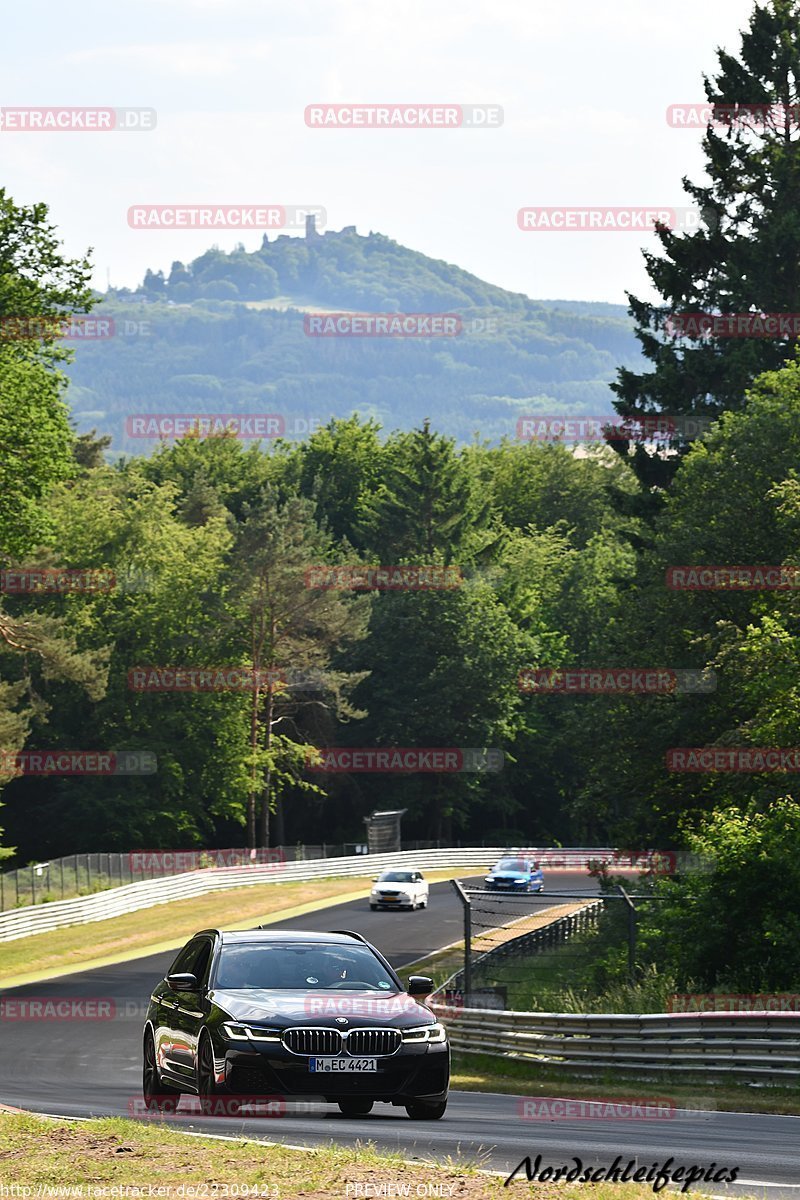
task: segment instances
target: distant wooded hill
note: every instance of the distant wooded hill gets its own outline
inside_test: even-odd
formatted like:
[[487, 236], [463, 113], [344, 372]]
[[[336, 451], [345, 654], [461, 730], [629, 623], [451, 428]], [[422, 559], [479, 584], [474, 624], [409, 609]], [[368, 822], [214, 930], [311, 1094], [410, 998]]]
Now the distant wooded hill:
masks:
[[[514, 437], [518, 418], [532, 412], [604, 416], [612, 413], [609, 385], [618, 366], [641, 364], [631, 321], [622, 305], [560, 301], [536, 301], [485, 282], [455, 266], [413, 251], [380, 234], [358, 235], [352, 228], [304, 238], [281, 236], [249, 254], [242, 246], [229, 254], [213, 247], [189, 264], [174, 262], [168, 276], [148, 270], [138, 290], [109, 290], [94, 313], [114, 318], [114, 336], [81, 341], [69, 373], [72, 383], [69, 395], [78, 430], [112, 434], [112, 452], [147, 453], [154, 443], [129, 436], [135, 414], [279, 414], [288, 434], [354, 412], [374, 417], [387, 429], [410, 429], [429, 416], [438, 430], [460, 439]], [[452, 313], [460, 318], [461, 331], [453, 337], [310, 336], [303, 316], [322, 311]]]

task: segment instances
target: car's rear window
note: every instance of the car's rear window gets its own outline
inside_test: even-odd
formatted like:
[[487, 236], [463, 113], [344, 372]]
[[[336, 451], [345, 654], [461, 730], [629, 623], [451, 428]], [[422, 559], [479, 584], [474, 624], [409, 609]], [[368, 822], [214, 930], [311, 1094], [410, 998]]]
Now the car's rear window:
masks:
[[222, 947], [215, 977], [215, 987], [221, 989], [334, 990], [372, 990], [384, 993], [397, 990], [397, 985], [375, 955], [366, 946], [304, 943], [246, 943]]

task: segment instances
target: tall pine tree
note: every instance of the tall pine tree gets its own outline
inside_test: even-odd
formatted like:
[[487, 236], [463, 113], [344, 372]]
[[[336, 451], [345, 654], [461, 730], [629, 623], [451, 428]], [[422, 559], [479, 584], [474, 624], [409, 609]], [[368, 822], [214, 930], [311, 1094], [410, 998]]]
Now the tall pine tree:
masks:
[[372, 510], [365, 523], [371, 527], [368, 540], [373, 550], [390, 555], [395, 563], [414, 558], [424, 562], [440, 561], [453, 562], [467, 540], [487, 528], [490, 520], [489, 500], [468, 457], [457, 453], [453, 440], [432, 432], [427, 418], [421, 428], [400, 436], [396, 441], [393, 458], [386, 484], [373, 502]]
[[[773, 0], [756, 6], [743, 36], [739, 59], [719, 49], [720, 72], [712, 79], [704, 78], [706, 96], [715, 114], [703, 141], [708, 182], [699, 186], [684, 178], [683, 185], [703, 214], [703, 227], [688, 235], [660, 227], [657, 232], [664, 254], [645, 253], [648, 275], [664, 302], [653, 304], [628, 296], [644, 355], [655, 368], [643, 374], [622, 368], [614, 385], [617, 412], [632, 423], [646, 414], [715, 418], [724, 411], [743, 407], [746, 389], [760, 372], [778, 367], [794, 352], [797, 336], [741, 336], [675, 337], [669, 330], [668, 319], [675, 314], [800, 313], [800, 0]], [[672, 455], [639, 441], [612, 443], [629, 460], [639, 480], [654, 500], [672, 478], [689, 441], [680, 432], [671, 442]]]

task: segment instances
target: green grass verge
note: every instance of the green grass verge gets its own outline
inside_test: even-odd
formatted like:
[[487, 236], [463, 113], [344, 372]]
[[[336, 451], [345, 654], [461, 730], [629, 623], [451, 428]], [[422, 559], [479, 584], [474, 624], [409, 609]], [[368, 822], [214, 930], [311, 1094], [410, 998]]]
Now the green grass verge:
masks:
[[[473, 1200], [490, 1200], [508, 1195], [501, 1177], [480, 1171], [480, 1160], [406, 1163], [399, 1154], [379, 1153], [369, 1145], [299, 1149], [280, 1144], [247, 1142], [229, 1134], [219, 1140], [205, 1135], [188, 1137], [161, 1124], [114, 1119], [69, 1122], [0, 1111], [0, 1184], [17, 1189], [7, 1194], [23, 1197], [22, 1189], [50, 1188], [50, 1197], [121, 1198], [148, 1197], [148, 1188], [164, 1200], [221, 1200], [243, 1198], [329, 1200], [333, 1197], [423, 1195]], [[514, 1193], [549, 1200], [652, 1200], [653, 1192], [646, 1184], [528, 1184], [522, 1175], [513, 1184]], [[302, 1121], [293, 1122], [291, 1131], [274, 1128], [280, 1121], [264, 1121], [271, 1126], [262, 1135], [266, 1140], [291, 1135], [302, 1139]]]

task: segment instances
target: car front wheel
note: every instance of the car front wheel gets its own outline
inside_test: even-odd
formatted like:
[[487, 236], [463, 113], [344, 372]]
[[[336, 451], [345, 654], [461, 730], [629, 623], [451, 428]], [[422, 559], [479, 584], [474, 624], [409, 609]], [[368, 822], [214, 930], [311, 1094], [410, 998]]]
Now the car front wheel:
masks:
[[202, 1112], [206, 1115], [237, 1115], [239, 1104], [230, 1097], [226, 1087], [217, 1083], [213, 1049], [210, 1037], [206, 1034], [201, 1039], [199, 1047], [196, 1070], [198, 1096]]
[[410, 1119], [415, 1120], [435, 1120], [440, 1119], [444, 1115], [447, 1105], [447, 1100], [435, 1103], [431, 1103], [420, 1101], [415, 1101], [405, 1105], [406, 1110]]
[[143, 1082], [142, 1089], [145, 1106], [149, 1111], [170, 1112], [175, 1112], [180, 1098], [180, 1092], [161, 1081], [158, 1070], [153, 1035], [149, 1031], [145, 1038], [143, 1052]]

